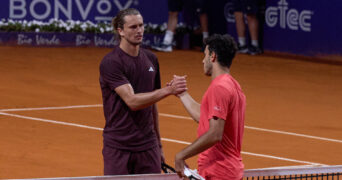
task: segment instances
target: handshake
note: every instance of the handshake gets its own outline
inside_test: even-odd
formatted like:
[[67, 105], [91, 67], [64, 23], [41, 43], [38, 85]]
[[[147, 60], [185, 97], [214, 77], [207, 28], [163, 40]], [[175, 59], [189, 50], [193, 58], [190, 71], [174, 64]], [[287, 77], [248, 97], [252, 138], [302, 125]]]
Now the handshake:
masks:
[[167, 87], [170, 93], [171, 94], [175, 95], [179, 97], [183, 96], [186, 92], [188, 89], [187, 90], [186, 75], [182, 76], [180, 76], [174, 75], [172, 80], [166, 84]]

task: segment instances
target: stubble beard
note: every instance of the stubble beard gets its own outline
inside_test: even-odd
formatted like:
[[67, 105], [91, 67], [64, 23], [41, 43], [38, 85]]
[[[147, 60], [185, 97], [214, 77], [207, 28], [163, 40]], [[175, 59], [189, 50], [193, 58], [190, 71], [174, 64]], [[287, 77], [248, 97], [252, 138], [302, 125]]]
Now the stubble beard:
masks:
[[212, 73], [211, 70], [208, 69], [205, 73], [206, 76], [211, 76]]
[[212, 64], [210, 63], [210, 59], [208, 58], [206, 63], [204, 65], [204, 72], [206, 76], [211, 76], [212, 74]]
[[134, 46], [138, 46], [142, 44], [142, 41], [138, 42], [134, 42], [127, 39], [125, 40], [130, 44]]

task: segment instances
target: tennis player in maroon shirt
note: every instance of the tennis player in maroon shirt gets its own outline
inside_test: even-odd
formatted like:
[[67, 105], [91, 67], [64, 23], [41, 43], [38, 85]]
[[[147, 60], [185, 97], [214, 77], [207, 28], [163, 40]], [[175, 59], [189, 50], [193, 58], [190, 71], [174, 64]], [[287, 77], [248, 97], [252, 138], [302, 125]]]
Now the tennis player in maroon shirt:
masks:
[[113, 20], [113, 26], [120, 39], [120, 44], [104, 57], [100, 65], [100, 83], [103, 101], [103, 109], [106, 122], [103, 132], [103, 145], [104, 175], [148, 174], [161, 172], [161, 162], [163, 159], [158, 123], [158, 114], [157, 107], [155, 103], [169, 95], [175, 95], [186, 90], [186, 86], [185, 77], [171, 86], [161, 88], [159, 64], [156, 56], [151, 52], [140, 47], [143, 39], [144, 31], [143, 18], [138, 10], [131, 8], [129, 9], [121, 10]]

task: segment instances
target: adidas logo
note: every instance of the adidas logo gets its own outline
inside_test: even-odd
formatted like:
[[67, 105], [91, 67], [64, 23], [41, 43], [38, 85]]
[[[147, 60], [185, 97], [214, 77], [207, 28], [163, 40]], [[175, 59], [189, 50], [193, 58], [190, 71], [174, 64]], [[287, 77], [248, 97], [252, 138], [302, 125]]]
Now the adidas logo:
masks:
[[149, 72], [153, 72], [154, 70], [151, 66], [149, 69]]

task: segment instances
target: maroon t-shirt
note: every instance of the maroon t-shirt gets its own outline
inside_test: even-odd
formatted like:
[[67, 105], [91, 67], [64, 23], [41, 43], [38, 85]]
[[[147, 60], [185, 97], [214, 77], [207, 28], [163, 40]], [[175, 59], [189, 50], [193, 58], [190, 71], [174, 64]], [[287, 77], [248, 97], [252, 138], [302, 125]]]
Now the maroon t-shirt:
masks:
[[143, 151], [152, 148], [158, 144], [156, 133], [154, 129], [152, 106], [136, 111], [131, 110], [114, 90], [117, 87], [130, 83], [133, 88], [135, 93], [139, 93], [150, 92], [161, 87], [160, 80], [159, 64], [156, 56], [149, 51], [141, 48], [137, 57], [130, 56], [117, 46], [116, 46], [113, 51], [107, 54], [103, 59], [100, 65], [100, 84], [102, 92], [104, 116], [105, 116], [106, 122], [103, 133], [104, 144], [118, 149], [134, 151]]

